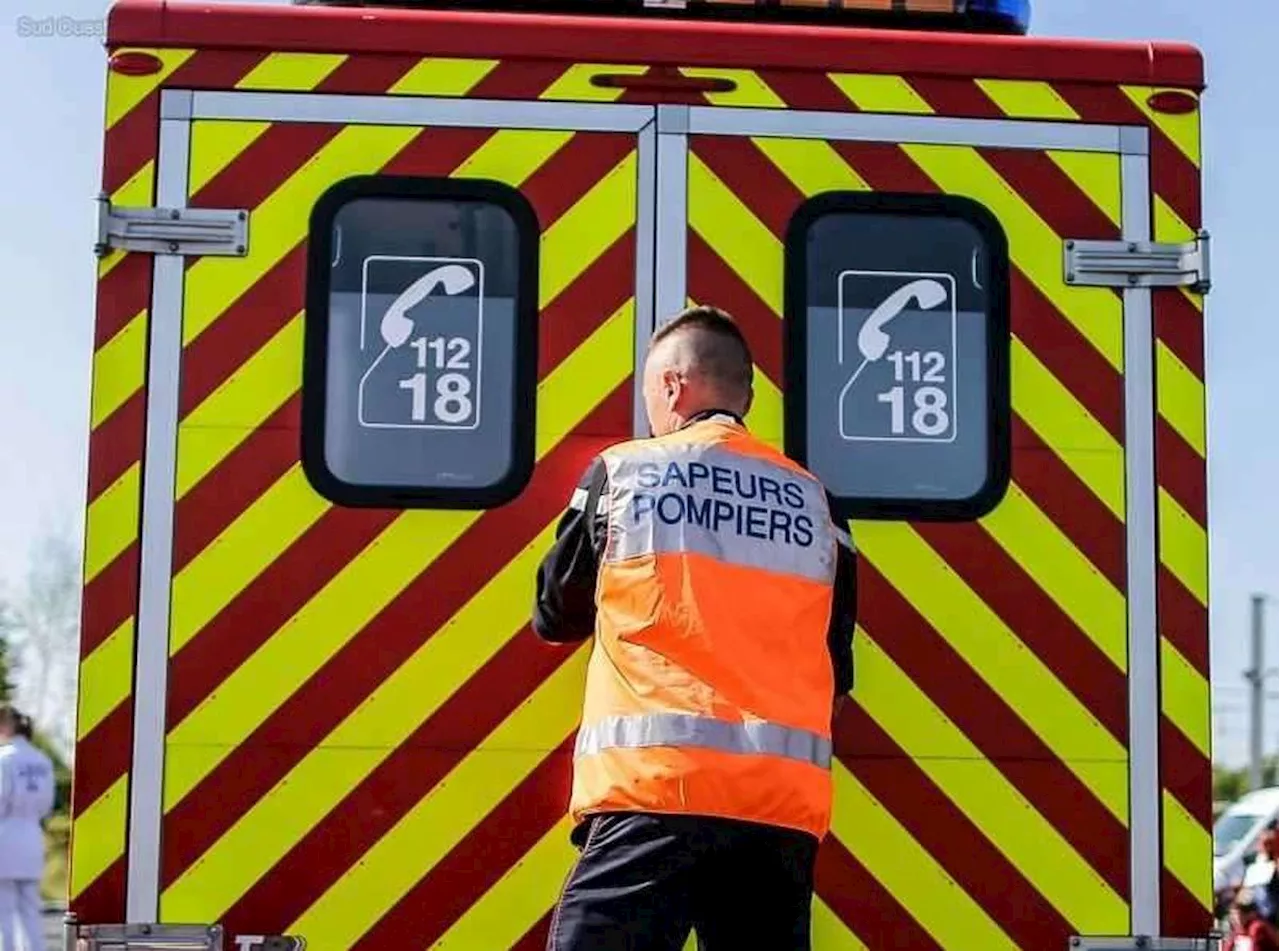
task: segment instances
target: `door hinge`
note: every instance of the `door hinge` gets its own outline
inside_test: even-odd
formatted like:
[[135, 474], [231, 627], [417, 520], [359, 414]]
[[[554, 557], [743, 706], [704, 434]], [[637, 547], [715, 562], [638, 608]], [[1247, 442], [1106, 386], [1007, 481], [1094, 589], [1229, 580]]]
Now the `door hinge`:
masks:
[[113, 206], [107, 196], [99, 196], [98, 240], [94, 252], [100, 257], [114, 250], [176, 255], [246, 256], [248, 249], [248, 211], [239, 209], [132, 207]]
[[78, 925], [72, 920], [66, 924], [65, 944], [80, 951], [224, 951], [224, 933], [221, 925], [136, 924], [112, 924]]
[[1065, 240], [1064, 245], [1064, 278], [1066, 283], [1077, 286], [1142, 287], [1187, 287], [1200, 294], [1206, 294], [1210, 288], [1209, 233], [1201, 230], [1194, 241], [1183, 243], [1165, 243], [1142, 241], [1088, 240]]

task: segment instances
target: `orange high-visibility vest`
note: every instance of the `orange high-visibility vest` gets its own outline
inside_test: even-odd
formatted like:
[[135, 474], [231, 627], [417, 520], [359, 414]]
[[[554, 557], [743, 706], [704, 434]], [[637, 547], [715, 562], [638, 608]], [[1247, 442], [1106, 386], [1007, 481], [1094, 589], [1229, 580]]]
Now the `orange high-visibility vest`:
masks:
[[716, 816], [799, 829], [821, 838], [829, 828], [831, 805], [831, 723], [834, 681], [827, 641], [838, 545], [850, 539], [834, 526], [823, 487], [810, 473], [751, 435], [729, 415], [719, 414], [663, 437], [624, 443], [603, 453], [607, 476], [598, 511], [607, 514], [607, 538], [598, 576], [596, 635], [588, 668], [583, 718], [576, 744], [571, 812], [575, 821], [596, 812], [631, 811]]

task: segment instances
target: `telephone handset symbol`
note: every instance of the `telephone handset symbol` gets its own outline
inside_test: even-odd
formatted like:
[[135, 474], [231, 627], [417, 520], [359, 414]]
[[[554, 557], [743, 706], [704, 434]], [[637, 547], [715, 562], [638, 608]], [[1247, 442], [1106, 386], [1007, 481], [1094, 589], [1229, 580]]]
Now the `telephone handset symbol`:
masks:
[[857, 344], [864, 361], [858, 372], [868, 363], [879, 360], [888, 349], [890, 339], [884, 328], [886, 324], [904, 311], [913, 299], [920, 310], [929, 310], [944, 302], [947, 295], [946, 287], [938, 281], [931, 279], [917, 279], [899, 288], [874, 309], [864, 322], [857, 336]]
[[441, 289], [445, 295], [454, 296], [464, 293], [476, 284], [476, 277], [470, 269], [458, 264], [447, 264], [433, 269], [415, 281], [394, 300], [381, 320], [380, 331], [387, 346], [392, 348], [401, 346], [407, 342], [414, 328], [413, 322], [407, 314], [428, 296]]

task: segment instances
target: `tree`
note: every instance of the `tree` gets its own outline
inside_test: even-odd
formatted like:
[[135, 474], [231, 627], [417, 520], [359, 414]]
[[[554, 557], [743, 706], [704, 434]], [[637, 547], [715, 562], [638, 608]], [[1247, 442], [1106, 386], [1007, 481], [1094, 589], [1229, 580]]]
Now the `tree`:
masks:
[[5, 633], [8, 629], [7, 616], [7, 606], [0, 600], [0, 703], [11, 701], [12, 691], [12, 684], [10, 678], [9, 651], [9, 644]]
[[79, 552], [65, 533], [48, 533], [34, 546], [24, 583], [16, 594], [0, 601], [0, 639], [8, 644], [9, 678], [18, 702], [63, 756], [70, 755], [74, 739], [74, 703], [78, 658], [80, 566]]

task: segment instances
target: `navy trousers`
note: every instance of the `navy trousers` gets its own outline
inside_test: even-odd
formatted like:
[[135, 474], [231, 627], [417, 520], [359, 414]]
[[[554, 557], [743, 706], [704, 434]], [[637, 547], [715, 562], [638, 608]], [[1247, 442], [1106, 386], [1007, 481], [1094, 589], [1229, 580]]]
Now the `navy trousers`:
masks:
[[626, 813], [612, 813], [587, 818], [573, 833], [581, 852], [554, 912], [547, 945], [548, 951], [681, 951], [692, 929], [702, 951], [755, 948], [771, 951], [810, 951], [810, 914], [818, 839], [802, 832], [718, 818]]

